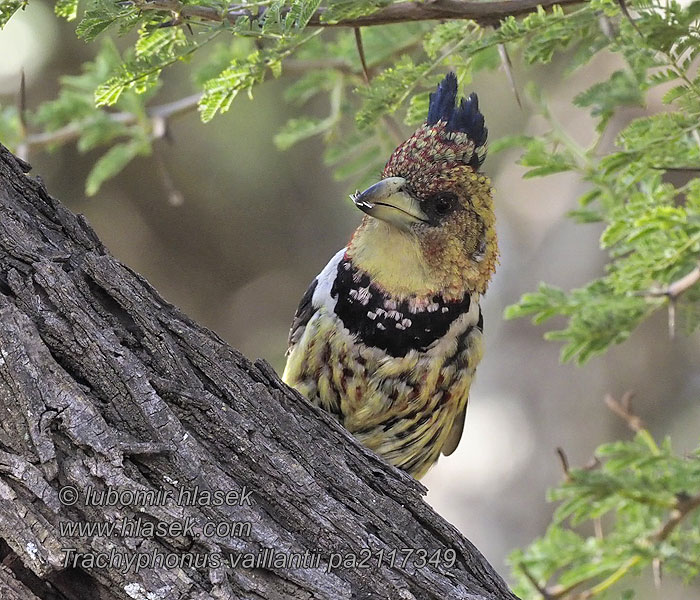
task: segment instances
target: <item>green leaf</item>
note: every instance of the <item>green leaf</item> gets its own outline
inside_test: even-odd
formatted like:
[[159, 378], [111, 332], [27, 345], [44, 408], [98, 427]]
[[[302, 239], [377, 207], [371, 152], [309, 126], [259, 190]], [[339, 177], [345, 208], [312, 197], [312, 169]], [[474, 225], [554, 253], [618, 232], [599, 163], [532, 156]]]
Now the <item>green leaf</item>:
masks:
[[499, 68], [501, 65], [501, 59], [497, 46], [490, 46], [474, 54], [472, 61], [471, 67], [474, 72], [482, 70], [493, 70]]
[[129, 162], [139, 155], [150, 153], [150, 145], [141, 140], [135, 140], [129, 142], [115, 145], [102, 156], [95, 164], [89, 174], [86, 181], [86, 193], [89, 197], [95, 195], [106, 180], [113, 177], [123, 170]]
[[424, 122], [428, 113], [430, 92], [426, 91], [414, 95], [410, 100], [405, 119], [404, 120], [407, 125], [418, 125]]
[[16, 149], [22, 139], [22, 129], [17, 108], [14, 106], [0, 106], [0, 141], [11, 149]]
[[687, 85], [679, 85], [672, 88], [664, 94], [662, 100], [664, 104], [671, 104], [675, 101], [690, 93], [690, 87]]
[[64, 18], [68, 21], [72, 21], [76, 19], [77, 15], [79, 0], [57, 0], [54, 7], [54, 11], [56, 15]]
[[328, 4], [327, 10], [322, 16], [322, 21], [330, 23], [335, 23], [341, 20], [354, 18], [370, 14], [382, 7], [391, 4], [391, 0], [331, 0]]
[[[372, 78], [366, 86], [351, 28], [307, 29], [320, 11], [327, 22], [365, 16], [392, 4], [391, 0], [275, 0], [239, 7], [241, 15], [222, 23], [175, 15], [168, 9], [141, 10], [139, 3], [90, 0], [76, 30], [87, 41], [111, 27], [117, 36], [135, 30], [139, 33], [123, 39], [123, 57], [106, 35], [97, 58], [77, 75], [62, 78], [58, 97], [24, 113], [32, 130], [53, 131], [66, 127], [79, 132], [78, 150], [115, 146], [114, 155], [105, 154], [90, 182], [100, 184], [100, 174], [117, 168], [153, 132], [146, 105], [158, 90], [161, 73], [176, 64], [184, 64], [199, 49], [213, 39], [227, 40], [196, 58], [195, 86], [203, 91], [199, 107], [204, 122], [227, 110], [241, 90], [251, 94], [268, 76], [285, 74], [285, 99], [301, 105], [314, 97], [319, 106], [331, 105], [328, 118], [313, 118], [304, 114], [290, 120], [274, 139], [281, 149], [320, 133], [326, 146], [325, 159], [334, 166], [334, 176], [352, 178], [356, 182], [375, 181], [396, 145], [382, 122], [389, 114], [413, 127], [424, 121], [431, 93], [447, 69], [456, 72], [462, 93], [468, 92], [473, 79], [482, 86], [478, 71], [500, 66], [499, 44], [508, 48], [519, 85], [532, 92], [521, 121], [538, 134], [507, 136], [490, 140], [490, 154], [514, 147], [523, 148], [520, 163], [527, 168], [524, 178], [567, 173], [586, 187], [568, 216], [580, 223], [601, 223], [600, 248], [609, 256], [603, 277], [566, 292], [546, 285], [506, 310], [507, 317], [528, 316], [536, 323], [558, 323], [545, 337], [562, 343], [562, 359], [583, 362], [627, 338], [644, 319], [667, 306], [666, 297], [647, 297], [646, 290], [661, 288], [692, 271], [700, 254], [700, 188], [694, 168], [700, 165], [700, 91], [698, 27], [700, 4], [628, 2], [634, 26], [615, 0], [596, 0], [503, 19], [495, 29], [467, 20], [431, 21], [362, 28], [362, 39]], [[556, 78], [577, 74], [568, 91], [570, 103], [596, 117], [596, 130], [570, 126], [583, 115], [550, 109], [542, 86], [526, 80], [532, 75], [515, 63], [552, 63]], [[700, 325], [699, 292], [690, 288], [678, 303], [678, 327], [692, 331]], [[15, 109], [0, 110], [0, 132], [12, 143], [19, 143], [24, 132]], [[76, 19], [78, 0], [57, 0], [55, 11], [67, 19]], [[612, 117], [625, 106], [644, 107], [647, 116], [629, 121]], [[497, 130], [499, 104], [482, 107], [492, 134]], [[0, 2], [0, 23], [25, 3]], [[571, 518], [584, 514], [586, 506], [579, 503]], [[584, 92], [573, 91], [582, 80], [590, 82]], [[667, 106], [659, 110], [657, 96], [663, 94]], [[650, 88], [664, 85], [649, 102]], [[109, 113], [129, 114], [125, 122]], [[605, 53], [611, 60], [590, 62]], [[285, 69], [292, 54], [295, 68]], [[205, 1], [204, 8], [221, 8]]]
[[218, 112], [225, 113], [230, 107], [232, 102], [241, 90], [251, 91], [254, 85], [263, 79], [265, 67], [258, 52], [248, 58], [249, 62], [234, 61], [216, 77], [209, 80], [205, 83], [203, 96], [199, 102], [200, 115], [203, 122], [209, 122]]
[[27, 6], [27, 0], [2, 0], [0, 3], [0, 29], [4, 28], [9, 20], [18, 10], [23, 9]]
[[[674, 453], [668, 438], [661, 444], [657, 444], [647, 430], [640, 430], [633, 440], [614, 442], [600, 446], [595, 452], [598, 462], [594, 468], [569, 469], [566, 480], [549, 492], [549, 499], [558, 503], [552, 525], [526, 549], [513, 552], [509, 558], [517, 578], [516, 591], [527, 598], [531, 587], [530, 578], [534, 577], [544, 587], [569, 589], [577, 584], [581, 593], [598, 586], [601, 593], [607, 587], [603, 582], [615, 572], [617, 578], [638, 572], [642, 568], [649, 568], [655, 562], [663, 562], [665, 573], [680, 572], [690, 580], [698, 575], [698, 566], [687, 564], [700, 558], [700, 537], [696, 534], [700, 511], [696, 508], [673, 528], [664, 541], [657, 539], [664, 525], [678, 518], [677, 506], [682, 499], [696, 497], [700, 491], [700, 449], [682, 456]], [[593, 535], [593, 520], [598, 520], [597, 529], [603, 528], [604, 536]], [[626, 591], [622, 597], [632, 597]]]
[[567, 216], [579, 223], [589, 223], [600, 222], [604, 220], [604, 217], [602, 213], [598, 211], [585, 209], [575, 209], [568, 212]]
[[50, 132], [69, 126], [78, 127], [81, 133], [79, 147], [83, 145], [82, 136], [95, 134], [94, 128], [113, 125], [113, 121], [96, 108], [94, 101], [94, 89], [100, 83], [117, 67], [121, 64], [121, 58], [113, 42], [107, 38], [102, 43], [95, 60], [83, 65], [81, 74], [72, 76], [65, 76], [61, 78], [61, 91], [55, 100], [43, 103], [31, 118], [33, 124], [40, 125]]
[[444, 48], [455, 44], [463, 40], [468, 37], [472, 37], [477, 29], [474, 24], [468, 21], [463, 21], [455, 20], [439, 24], [434, 27], [428, 32], [423, 41], [423, 45], [427, 55], [431, 59], [435, 59], [443, 52]]
[[284, 98], [287, 101], [298, 105], [302, 105], [316, 95], [325, 91], [329, 91], [338, 80], [338, 74], [332, 70], [328, 69], [322, 70], [313, 70], [304, 74], [285, 89]]
[[138, 94], [142, 94], [157, 87], [162, 69], [176, 61], [179, 55], [174, 56], [167, 54], [163, 55], [153, 55], [146, 58], [137, 58], [125, 61], [114, 70], [115, 74], [97, 87], [94, 94], [95, 103], [98, 107], [114, 105], [125, 91], [132, 90]]
[[586, 91], [574, 97], [574, 104], [581, 107], [592, 107], [591, 114], [595, 117], [599, 117], [598, 132], [602, 130], [613, 115], [615, 110], [620, 106], [633, 105], [643, 106], [644, 102], [642, 86], [636, 77], [626, 71], [618, 70], [613, 73], [608, 81], [594, 84]]
[[360, 128], [366, 128], [372, 125], [385, 114], [393, 112], [398, 109], [410, 93], [410, 89], [423, 79], [429, 67], [425, 64], [416, 65], [410, 58], [404, 57], [394, 66], [387, 69], [373, 79], [369, 88], [360, 88], [356, 91], [363, 97], [363, 104], [356, 114], [356, 122]]
[[508, 149], [519, 147], [527, 147], [534, 139], [533, 137], [524, 135], [510, 135], [508, 136], [503, 136], [489, 143], [489, 154], [493, 155]]
[[321, 0], [293, 0], [288, 12], [285, 20], [286, 28], [288, 29], [292, 27], [299, 30], [304, 29], [309, 21], [321, 4]]
[[333, 124], [333, 119], [314, 119], [307, 117], [289, 120], [282, 130], [275, 135], [274, 142], [279, 149], [285, 150], [302, 140], [326, 132]]
[[99, 114], [101, 115], [90, 122], [85, 124], [81, 131], [80, 137], [77, 143], [77, 147], [80, 152], [86, 152], [95, 148], [101, 145], [105, 145], [115, 139], [128, 135], [129, 131], [127, 126], [112, 119], [108, 115]]
[[85, 15], [76, 28], [76, 34], [86, 42], [94, 40], [97, 36], [105, 30], [117, 20], [118, 15], [114, 13], [104, 13], [100, 11], [90, 10], [85, 12]]
[[363, 174], [373, 170], [378, 171], [381, 164], [386, 160], [382, 154], [380, 148], [372, 146], [354, 157], [354, 158], [345, 162], [337, 167], [335, 174], [338, 179], [344, 179], [359, 174]]
[[531, 169], [524, 174], [522, 178], [526, 179], [554, 174], [569, 171], [571, 170], [571, 165], [563, 161], [559, 162], [552, 162], [551, 164]]
[[174, 27], [156, 29], [151, 31], [142, 28], [138, 41], [135, 46], [135, 55], [139, 58], [149, 58], [154, 56], [165, 57], [173, 57], [178, 47], [187, 46], [187, 40], [183, 29]]

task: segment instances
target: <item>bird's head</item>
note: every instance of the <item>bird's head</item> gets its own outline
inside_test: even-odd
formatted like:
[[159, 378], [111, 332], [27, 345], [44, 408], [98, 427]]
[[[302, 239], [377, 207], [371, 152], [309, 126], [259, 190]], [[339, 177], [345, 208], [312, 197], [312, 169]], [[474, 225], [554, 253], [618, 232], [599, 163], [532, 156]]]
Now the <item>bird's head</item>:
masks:
[[475, 93], [457, 103], [458, 84], [454, 74], [449, 72], [431, 95], [426, 123], [394, 151], [384, 169], [381, 180], [363, 192], [352, 195], [354, 202], [366, 215], [348, 247], [348, 255], [356, 266], [368, 272], [374, 281], [392, 294], [402, 296], [420, 296], [440, 293], [447, 298], [461, 298], [467, 292], [484, 292], [495, 269], [498, 255], [490, 180], [478, 171], [486, 155], [487, 132]]

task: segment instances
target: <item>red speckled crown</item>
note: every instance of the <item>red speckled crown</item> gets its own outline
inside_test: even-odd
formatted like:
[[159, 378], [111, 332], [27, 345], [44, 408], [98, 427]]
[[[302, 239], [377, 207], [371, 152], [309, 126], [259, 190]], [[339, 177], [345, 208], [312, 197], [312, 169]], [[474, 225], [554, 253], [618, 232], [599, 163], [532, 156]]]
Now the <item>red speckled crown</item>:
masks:
[[486, 144], [488, 131], [484, 124], [484, 117], [479, 111], [477, 95], [473, 93], [456, 105], [458, 86], [456, 76], [451, 72], [440, 82], [435, 93], [431, 93], [427, 122], [393, 152], [383, 171], [383, 177], [400, 176], [409, 180], [414, 187], [422, 191], [428, 191], [435, 180], [438, 173], [455, 166], [466, 165], [477, 171], [485, 159], [487, 149]]

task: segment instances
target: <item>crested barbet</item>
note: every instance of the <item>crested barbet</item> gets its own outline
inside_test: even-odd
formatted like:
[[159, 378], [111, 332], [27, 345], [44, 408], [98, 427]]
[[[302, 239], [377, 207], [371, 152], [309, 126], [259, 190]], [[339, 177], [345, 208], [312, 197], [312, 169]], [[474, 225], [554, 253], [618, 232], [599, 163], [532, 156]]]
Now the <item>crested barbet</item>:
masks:
[[455, 75], [449, 72], [431, 95], [426, 123], [392, 153], [378, 183], [351, 197], [357, 207], [366, 214], [347, 246], [336, 254], [308, 288], [299, 305], [290, 330], [288, 357], [283, 379], [312, 402], [335, 416], [357, 439], [391, 463], [420, 479], [442, 454], [449, 455], [456, 449], [462, 434], [470, 386], [482, 354], [483, 320], [479, 302], [495, 269], [498, 255], [490, 180], [478, 171], [486, 155], [487, 132], [475, 93], [457, 103], [458, 84]]

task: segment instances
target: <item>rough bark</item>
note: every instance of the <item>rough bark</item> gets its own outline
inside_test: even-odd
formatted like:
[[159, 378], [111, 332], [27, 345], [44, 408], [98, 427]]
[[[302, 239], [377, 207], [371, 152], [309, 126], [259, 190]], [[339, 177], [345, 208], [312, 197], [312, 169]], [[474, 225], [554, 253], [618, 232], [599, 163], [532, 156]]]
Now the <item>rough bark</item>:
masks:
[[[29, 168], [0, 145], [0, 560], [0, 597], [28, 599], [322, 599], [515, 599], [499, 576], [467, 539], [424, 504], [424, 487], [356, 443], [346, 431], [283, 384], [266, 362], [251, 362], [163, 299], [145, 280], [112, 257], [83, 218], [73, 214], [48, 194], [41, 181], [25, 175]], [[230, 504], [184, 505], [178, 491], [195, 489], [230, 492]], [[65, 523], [116, 523], [115, 531], [71, 536]], [[297, 564], [249, 563], [272, 555], [264, 549], [276, 549], [276, 561], [298, 552]], [[120, 494], [121, 503], [89, 503], [87, 492]], [[206, 535], [206, 523], [240, 523], [237, 531]], [[128, 495], [138, 492], [162, 493], [136, 505]], [[351, 561], [329, 571], [329, 561], [340, 553]], [[143, 527], [129, 536], [120, 528], [126, 519]], [[116, 568], [117, 559], [156, 562]], [[306, 550], [319, 564], [306, 568], [300, 559]], [[216, 555], [223, 561], [242, 560], [237, 567], [214, 564]], [[405, 548], [428, 550], [427, 558], [417, 552], [406, 560]], [[430, 564], [421, 564], [438, 549], [443, 553]], [[154, 535], [145, 524], [169, 528]], [[456, 561], [450, 568], [447, 549], [455, 551]], [[158, 565], [173, 557], [185, 563]], [[353, 566], [352, 556], [366, 562]]]

